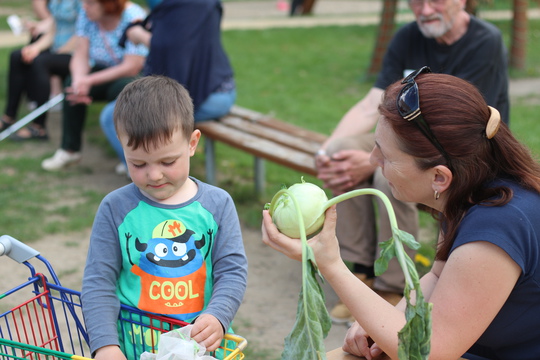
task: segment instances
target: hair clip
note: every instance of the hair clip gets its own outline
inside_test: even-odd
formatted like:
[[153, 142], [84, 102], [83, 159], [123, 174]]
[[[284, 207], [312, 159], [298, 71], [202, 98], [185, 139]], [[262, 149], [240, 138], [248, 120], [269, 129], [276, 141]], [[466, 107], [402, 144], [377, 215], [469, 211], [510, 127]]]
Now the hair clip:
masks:
[[498, 131], [500, 127], [501, 121], [501, 119], [499, 111], [493, 107], [489, 106], [488, 107], [490, 110], [491, 114], [486, 126], [486, 131], [485, 129], [486, 137], [489, 139], [493, 138]]

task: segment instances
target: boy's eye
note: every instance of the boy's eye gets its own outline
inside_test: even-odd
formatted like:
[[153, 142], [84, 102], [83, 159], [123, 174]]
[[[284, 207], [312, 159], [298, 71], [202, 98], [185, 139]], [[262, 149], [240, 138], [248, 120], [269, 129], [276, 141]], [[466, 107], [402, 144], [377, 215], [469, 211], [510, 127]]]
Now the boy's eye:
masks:
[[168, 166], [174, 165], [173, 164], [177, 161], [175, 160], [167, 162], [163, 162], [163, 165]]
[[145, 166], [145, 164], [131, 164], [136, 168], [141, 168]]

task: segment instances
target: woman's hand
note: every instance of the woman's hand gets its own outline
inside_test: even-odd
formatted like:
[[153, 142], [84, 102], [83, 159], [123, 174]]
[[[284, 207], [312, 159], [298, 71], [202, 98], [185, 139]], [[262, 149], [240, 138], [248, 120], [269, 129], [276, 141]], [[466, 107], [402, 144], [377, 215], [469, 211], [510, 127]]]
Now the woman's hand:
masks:
[[32, 63], [35, 58], [40, 54], [41, 50], [34, 44], [30, 44], [28, 45], [23, 47], [21, 50], [22, 59], [24, 63], [28, 64]]
[[365, 357], [367, 360], [371, 360], [382, 354], [383, 352], [376, 343], [373, 342], [369, 336], [365, 331], [358, 323], [359, 322], [355, 322], [348, 330], [345, 338], [343, 347], [342, 348], [344, 351], [354, 355], [361, 356]]
[[[321, 271], [325, 268], [341, 261], [338, 241], [335, 234], [337, 216], [335, 204], [327, 210], [325, 214], [325, 220], [323, 228], [320, 233], [313, 237], [308, 242], [312, 249], [318, 266]], [[300, 261], [302, 258], [302, 244], [300, 240], [296, 239], [292, 239], [283, 234], [281, 234], [273, 222], [267, 210], [263, 211], [262, 239], [265, 244], [284, 254], [290, 258]]]
[[109, 345], [99, 348], [96, 352], [94, 358], [96, 360], [126, 360], [125, 356], [121, 351], [119, 347], [115, 345]]
[[216, 350], [219, 346], [224, 336], [224, 332], [223, 327], [219, 320], [215, 316], [208, 314], [203, 314], [196, 319], [196, 320], [191, 331], [191, 335], [192, 339], [198, 343], [202, 344], [206, 347], [207, 351], [212, 351]]
[[67, 95], [65, 99], [69, 101], [73, 104], [83, 104], [88, 105], [92, 103], [92, 99], [89, 95], [92, 84], [88, 75], [82, 76], [74, 77], [71, 86], [67, 87], [66, 90]]
[[302, 257], [302, 247], [301, 242], [297, 239], [292, 239], [281, 233], [279, 231], [273, 222], [268, 210], [263, 210], [262, 236], [262, 240], [265, 244], [282, 253], [292, 259], [300, 261]]

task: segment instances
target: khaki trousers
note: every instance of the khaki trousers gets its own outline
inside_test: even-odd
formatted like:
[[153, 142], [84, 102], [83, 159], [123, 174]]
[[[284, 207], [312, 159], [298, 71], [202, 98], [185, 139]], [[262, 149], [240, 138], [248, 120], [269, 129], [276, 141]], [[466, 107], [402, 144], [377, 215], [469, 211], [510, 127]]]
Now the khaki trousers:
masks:
[[[388, 240], [392, 235], [388, 214], [383, 203], [378, 197], [370, 195], [362, 195], [342, 202], [337, 205], [337, 235], [340, 245], [342, 258], [346, 261], [372, 267], [379, 254], [379, 248], [378, 243]], [[382, 174], [382, 170], [378, 167], [373, 176], [366, 181], [357, 185], [355, 189], [370, 188], [378, 189], [388, 196], [396, 214], [399, 229], [409, 233], [418, 239], [418, 211], [415, 203], [404, 202], [397, 200], [393, 197], [387, 181]], [[395, 258], [390, 261], [387, 271], [376, 278], [373, 287], [373, 289], [402, 293], [405, 282], [403, 272]], [[343, 138], [326, 148], [329, 155], [343, 149], [356, 149], [371, 152], [374, 146], [374, 137], [372, 133], [366, 135]], [[404, 246], [409, 256], [413, 259], [416, 252]]]

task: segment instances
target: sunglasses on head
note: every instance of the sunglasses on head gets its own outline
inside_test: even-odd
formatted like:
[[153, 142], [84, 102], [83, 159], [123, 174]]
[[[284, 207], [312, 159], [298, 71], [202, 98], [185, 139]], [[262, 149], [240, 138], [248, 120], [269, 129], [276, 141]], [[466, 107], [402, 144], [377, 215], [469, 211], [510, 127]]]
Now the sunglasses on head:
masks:
[[400, 91], [396, 100], [397, 108], [399, 113], [405, 120], [413, 122], [430, 142], [432, 143], [445, 158], [449, 167], [451, 166], [450, 158], [442, 146], [432, 132], [428, 124], [425, 120], [421, 113], [419, 101], [419, 90], [415, 78], [419, 75], [425, 73], [431, 73], [431, 69], [425, 66], [417, 70], [416, 70], [403, 79], [401, 83], [406, 85]]

